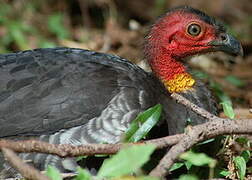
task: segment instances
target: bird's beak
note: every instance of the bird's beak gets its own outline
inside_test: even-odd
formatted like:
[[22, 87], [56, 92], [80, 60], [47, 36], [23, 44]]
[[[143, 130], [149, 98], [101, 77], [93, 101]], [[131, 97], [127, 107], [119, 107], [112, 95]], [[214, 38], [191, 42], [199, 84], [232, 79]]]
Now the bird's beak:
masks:
[[222, 51], [232, 55], [238, 55], [243, 56], [243, 49], [240, 42], [234, 38], [234, 37], [230, 35], [225, 33], [221, 33], [218, 38], [217, 40], [210, 41], [208, 45], [212, 46], [213, 50], [218, 51]]

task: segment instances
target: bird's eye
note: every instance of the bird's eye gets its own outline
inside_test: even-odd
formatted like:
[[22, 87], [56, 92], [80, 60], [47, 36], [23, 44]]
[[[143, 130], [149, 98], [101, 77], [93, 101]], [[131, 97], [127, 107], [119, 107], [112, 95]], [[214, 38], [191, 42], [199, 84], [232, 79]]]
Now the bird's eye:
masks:
[[196, 24], [190, 24], [187, 29], [188, 34], [192, 36], [198, 36], [200, 34], [201, 30], [201, 29], [200, 25]]

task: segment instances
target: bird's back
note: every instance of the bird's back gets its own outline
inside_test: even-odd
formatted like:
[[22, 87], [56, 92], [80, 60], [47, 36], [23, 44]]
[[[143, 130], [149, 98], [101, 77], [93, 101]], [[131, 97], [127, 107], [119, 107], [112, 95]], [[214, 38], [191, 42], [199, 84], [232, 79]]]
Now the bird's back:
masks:
[[[0, 55], [0, 138], [19, 138], [36, 137], [40, 140], [55, 144], [68, 144], [77, 145], [91, 143], [116, 143], [120, 141], [122, 134], [126, 131], [129, 126], [131, 121], [141, 112], [158, 103], [163, 105], [163, 117], [168, 125], [163, 127], [167, 135], [183, 132], [187, 119], [192, 118], [193, 125], [205, 122], [205, 120], [183, 106], [178, 104], [170, 98], [167, 89], [151, 74], [146, 72], [137, 66], [128, 61], [116, 56], [85, 50], [69, 48], [54, 48], [50, 49], [38, 49], [2, 55]], [[76, 169], [77, 165], [73, 158], [66, 158], [63, 160], [56, 156], [41, 154], [21, 154], [20, 156], [26, 160], [32, 160], [35, 166], [43, 171], [49, 164], [57, 167], [62, 171], [68, 170], [73, 171]], [[181, 94], [193, 102], [206, 109], [212, 112], [216, 110], [212, 102], [208, 100], [203, 101], [209, 91], [202, 85], [198, 83], [194, 91]]]
[[126, 111], [130, 112], [136, 109], [144, 109], [152, 105], [150, 98], [144, 98], [148, 93], [146, 89], [151, 89], [152, 84], [147, 83], [148, 74], [136, 66], [119, 57], [85, 50], [65, 48], [54, 48], [52, 49], [39, 49], [3, 55], [0, 56], [0, 137], [27, 135], [37, 135], [48, 134], [80, 125], [86, 124], [92, 118], [99, 117], [104, 109], [116, 102], [116, 97], [121, 98], [116, 107], [107, 113], [115, 112], [118, 113], [116, 119], [123, 115]]

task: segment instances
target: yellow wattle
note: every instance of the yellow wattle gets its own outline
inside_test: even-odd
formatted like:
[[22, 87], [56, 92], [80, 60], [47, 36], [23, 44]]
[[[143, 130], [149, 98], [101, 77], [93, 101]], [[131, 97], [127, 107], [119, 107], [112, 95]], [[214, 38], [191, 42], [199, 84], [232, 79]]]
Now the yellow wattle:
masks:
[[163, 79], [162, 81], [167, 89], [170, 93], [177, 92], [182, 92], [184, 91], [193, 89], [192, 87], [195, 83], [195, 81], [190, 74], [186, 73], [182, 73], [180, 74], [176, 74], [173, 79], [167, 80]]

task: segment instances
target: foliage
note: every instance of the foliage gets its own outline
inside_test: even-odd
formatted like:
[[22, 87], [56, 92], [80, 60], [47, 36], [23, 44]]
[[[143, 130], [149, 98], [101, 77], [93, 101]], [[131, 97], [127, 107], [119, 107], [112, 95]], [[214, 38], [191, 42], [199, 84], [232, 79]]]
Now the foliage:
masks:
[[149, 160], [150, 155], [151, 155], [155, 148], [155, 146], [153, 145], [144, 145], [142, 146], [136, 146], [128, 147], [119, 151], [116, 155], [109, 159], [105, 160], [98, 173], [98, 177], [111, 177], [122, 176], [133, 173], [134, 172], [138, 169], [145, 163]]
[[[130, 175], [135, 172], [139, 169], [149, 160], [150, 156], [153, 152], [155, 150], [155, 146], [153, 145], [143, 145], [139, 146], [135, 145], [136, 146], [130, 146], [123, 149], [118, 152], [117, 154], [106, 160], [105, 160], [103, 164], [99, 170], [97, 176], [93, 176], [86, 170], [79, 168], [78, 170], [78, 174], [75, 178], [75, 180], [84, 180], [99, 179], [110, 178], [114, 177], [113, 179], [126, 179], [130, 177], [125, 175]], [[49, 166], [47, 170], [47, 175], [54, 180], [60, 180], [62, 179], [58, 171], [54, 168], [50, 166]], [[157, 178], [147, 177], [149, 176], [140, 176], [135, 178], [133, 175], [131, 179], [148, 180], [157, 180]]]
[[193, 165], [198, 166], [202, 166], [207, 165], [211, 168], [214, 168], [216, 164], [216, 160], [215, 160], [212, 158], [211, 158], [205, 154], [203, 153], [195, 153], [191, 151], [188, 151], [188, 152], [181, 154], [180, 157], [181, 159], [186, 160], [192, 164]]
[[[0, 43], [0, 48], [1, 52], [8, 52], [10, 49], [15, 50], [24, 50], [32, 48], [41, 47], [41, 48], [52, 47], [56, 45], [59, 40], [70, 38], [70, 33], [63, 20], [65, 19], [65, 15], [61, 13], [54, 13], [51, 15], [44, 16], [37, 14], [38, 18], [40, 18], [40, 23], [34, 23], [31, 15], [35, 13], [40, 6], [35, 2], [29, 3], [27, 4], [20, 4], [18, 9], [15, 11], [10, 3], [1, 3], [0, 10], [0, 32], [1, 36]], [[53, 39], [51, 35], [55, 35]]]
[[142, 113], [139, 114], [136, 119], [132, 121], [128, 130], [126, 131], [124, 141], [127, 142], [136, 142], [145, 137], [148, 133], [156, 124], [159, 120], [161, 115], [161, 110], [162, 106], [159, 104], [158, 104], [155, 106], [150, 108]]
[[60, 173], [56, 168], [52, 166], [48, 166], [46, 171], [46, 175], [52, 179], [53, 180], [62, 180], [61, 174]]
[[49, 15], [48, 22], [48, 27], [49, 31], [53, 33], [60, 39], [64, 39], [69, 38], [69, 33], [64, 26], [63, 22], [64, 18], [64, 16], [63, 15], [59, 13], [56, 13], [54, 14], [50, 16]]
[[[210, 86], [214, 91], [217, 97], [218, 97], [223, 108], [224, 114], [228, 117], [232, 119], [236, 116], [235, 115], [232, 105], [232, 102], [229, 96], [222, 90], [222, 86], [214, 81], [205, 73], [198, 71], [193, 73], [199, 78], [204, 79], [210, 81]], [[246, 175], [246, 171], [247, 173], [251, 167], [246, 166], [251, 162], [251, 158], [250, 151], [248, 150], [244, 150], [238, 155], [232, 155], [232, 150], [229, 158], [230, 158], [231, 163], [233, 163], [235, 167], [235, 172], [239, 178], [240, 179], [244, 179]], [[239, 143], [240, 146], [246, 148], [250, 148], [250, 143], [247, 138], [241, 137], [235, 138], [231, 136], [226, 136], [226, 141], [237, 141], [234, 143]], [[231, 84], [239, 88], [244, 87], [246, 83], [235, 76], [234, 76], [229, 75], [225, 77], [225, 80]], [[222, 167], [226, 165], [222, 161], [222, 166], [217, 166], [215, 171], [218, 172], [216, 176], [219, 177], [233, 177], [233, 172], [228, 170]], [[225, 147], [227, 143], [224, 143], [224, 146], [222, 150], [220, 150], [220, 153], [224, 153], [230, 150]], [[183, 164], [178, 164], [173, 167], [174, 169], [182, 167], [185, 162], [181, 163]]]
[[[233, 161], [236, 168], [236, 173], [240, 180], [243, 180], [245, 177], [247, 169], [248, 169], [247, 164], [249, 163], [251, 156], [251, 154], [249, 150], [244, 150], [239, 154], [241, 155], [234, 156]], [[237, 142], [241, 145], [246, 148], [250, 148], [250, 143], [247, 138], [241, 137], [240, 137], [236, 139], [236, 143]]]
[[[193, 167], [196, 166], [202, 166], [202, 167], [206, 165], [210, 168], [209, 179], [213, 178], [213, 169], [215, 168], [217, 161], [204, 153], [197, 153], [192, 151], [188, 151], [180, 155], [180, 159], [185, 160], [182, 162], [178, 162], [173, 165], [170, 169], [170, 171], [173, 171], [185, 166], [188, 171], [189, 173], [189, 171], [193, 174], [193, 173], [197, 173], [196, 171], [194, 172]], [[186, 177], [194, 179], [195, 177], [197, 180], [197, 176], [193, 175], [189, 174], [185, 175], [181, 175], [179, 179], [183, 179]]]
[[237, 169], [238, 177], [242, 180], [244, 179], [246, 172], [246, 163], [245, 159], [241, 156], [235, 156], [233, 160]]
[[211, 80], [210, 82], [210, 86], [212, 87], [215, 92], [216, 96], [220, 99], [220, 105], [222, 105], [224, 113], [226, 116], [232, 119], [234, 119], [235, 115], [232, 105], [232, 102], [229, 96], [223, 91], [221, 86], [220, 84], [215, 82]]
[[[206, 73], [198, 71], [196, 71], [192, 74], [198, 78], [202, 79], [206, 79], [210, 82], [210, 86], [213, 90], [214, 91], [216, 96], [219, 98], [220, 104], [223, 108], [224, 114], [228, 117], [232, 119], [236, 118], [235, 117], [235, 114], [232, 106], [232, 102], [229, 96], [224, 92], [222, 87], [221, 84], [220, 84], [216, 82], [207, 75]], [[228, 81], [233, 84], [234, 84], [239, 87], [244, 85], [244, 82], [241, 81], [237, 78], [233, 76], [227, 76], [226, 79]]]
[[229, 75], [225, 77], [225, 80], [233, 85], [237, 87], [241, 87], [240, 88], [245, 86], [246, 83], [237, 77], [232, 75]]
[[75, 178], [74, 180], [92, 180], [92, 176], [87, 170], [80, 168], [78, 168], [78, 174]]
[[179, 178], [179, 180], [198, 180], [197, 176], [193, 175], [181, 175]]

